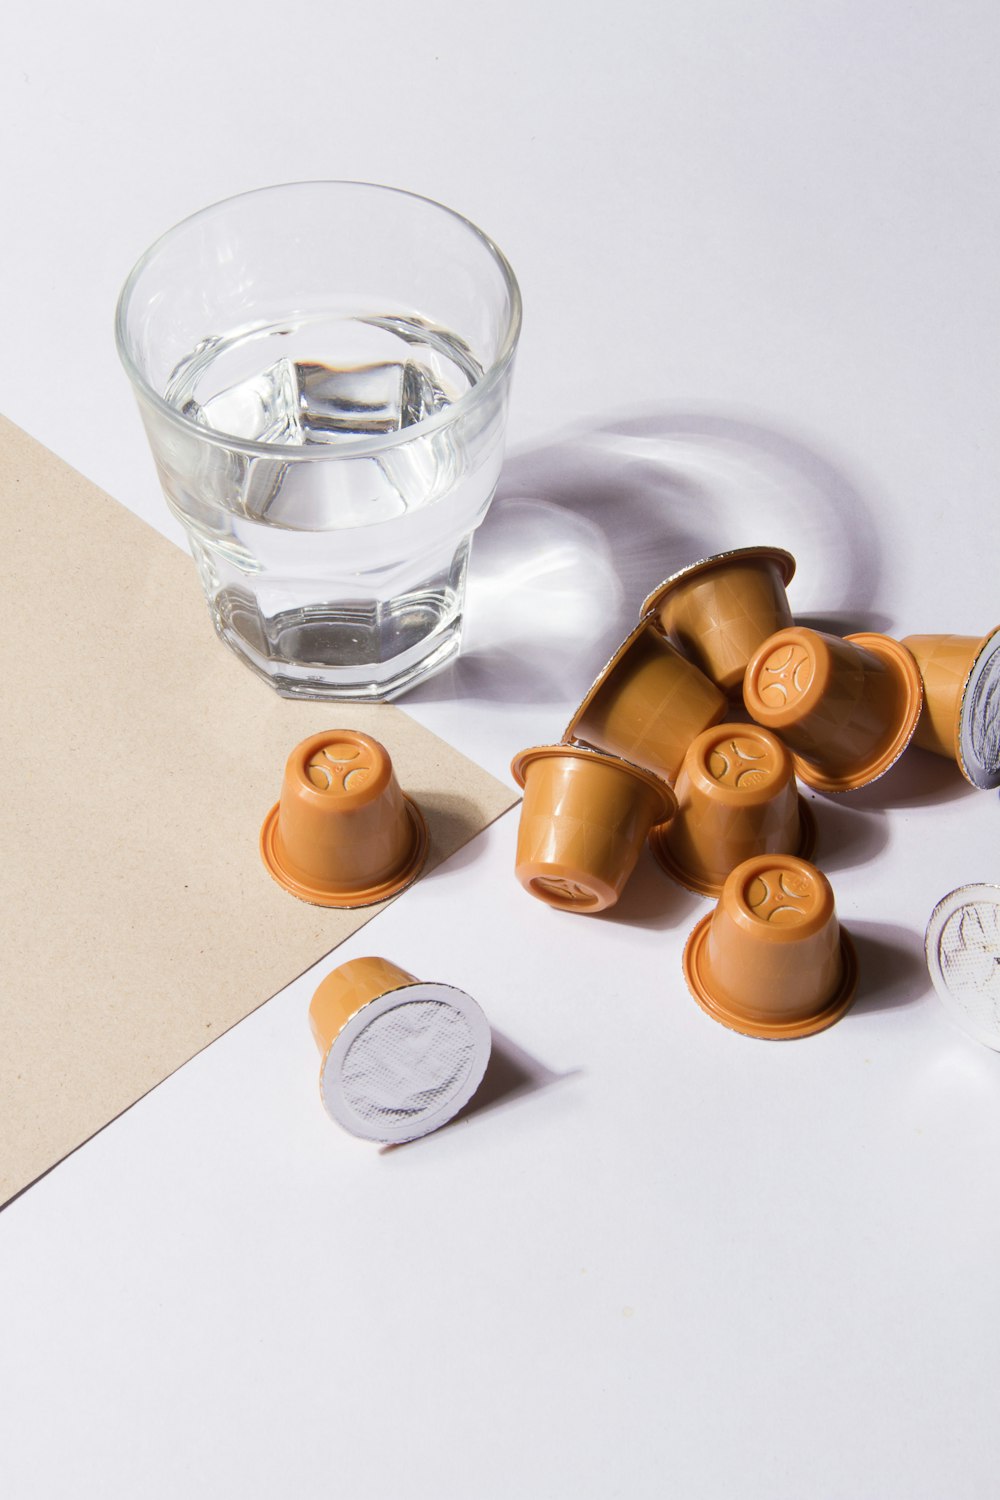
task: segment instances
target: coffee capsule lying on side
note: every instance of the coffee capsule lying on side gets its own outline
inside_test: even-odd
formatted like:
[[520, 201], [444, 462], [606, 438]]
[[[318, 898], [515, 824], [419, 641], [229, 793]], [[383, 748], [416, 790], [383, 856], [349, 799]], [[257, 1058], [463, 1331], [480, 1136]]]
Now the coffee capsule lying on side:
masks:
[[491, 1030], [481, 1007], [466, 993], [449, 985], [422, 982], [382, 957], [352, 959], [330, 973], [315, 991], [309, 1010], [311, 1029], [323, 1059], [319, 1085], [324, 1106], [334, 1120], [356, 1136], [384, 1143], [398, 1143], [424, 1136], [452, 1119], [470, 1099], [482, 1080], [491, 1052]]
[[796, 773], [814, 790], [840, 792], [865, 786], [889, 770], [913, 738], [921, 710], [923, 689], [916, 661], [903, 644], [877, 633], [854, 634], [845, 638], [793, 626], [774, 635], [760, 647], [748, 665], [743, 689], [745, 706], [754, 720], [777, 733], [794, 753]]
[[992, 789], [1000, 785], [1000, 627], [984, 637], [950, 635], [908, 636], [901, 642], [915, 657], [924, 683], [924, 704], [915, 735], [915, 743], [932, 752], [955, 760], [966, 779], [979, 789]]
[[1000, 1050], [1000, 886], [982, 883], [963, 886], [949, 893], [935, 906], [925, 934], [925, 954], [934, 989], [954, 1022], [970, 1037], [995, 1050]]

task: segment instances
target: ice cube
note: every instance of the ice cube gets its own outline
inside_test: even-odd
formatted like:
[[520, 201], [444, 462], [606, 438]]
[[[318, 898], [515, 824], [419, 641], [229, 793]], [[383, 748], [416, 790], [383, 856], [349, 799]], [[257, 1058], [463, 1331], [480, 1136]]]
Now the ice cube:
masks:
[[300, 415], [305, 441], [326, 441], [329, 435], [357, 435], [390, 433], [412, 425], [448, 403], [444, 393], [423, 368], [411, 361], [370, 363], [338, 368], [312, 363], [300, 363], [297, 368], [300, 393]]
[[402, 424], [405, 366], [397, 362], [382, 362], [337, 368], [317, 363], [300, 363], [297, 368], [300, 398], [300, 417], [306, 441], [324, 441], [327, 434], [382, 434], [398, 430]]
[[299, 408], [299, 391], [295, 365], [287, 358], [282, 358], [262, 372], [228, 388], [203, 403], [199, 418], [215, 431], [265, 443], [295, 444], [303, 441]]
[[335, 442], [340, 437], [388, 434], [410, 426], [449, 404], [446, 396], [427, 370], [412, 361], [391, 361], [335, 367], [315, 362], [297, 361], [285, 357], [259, 373], [228, 387], [198, 407], [192, 400], [185, 409], [186, 414], [222, 433], [261, 442], [292, 445]]

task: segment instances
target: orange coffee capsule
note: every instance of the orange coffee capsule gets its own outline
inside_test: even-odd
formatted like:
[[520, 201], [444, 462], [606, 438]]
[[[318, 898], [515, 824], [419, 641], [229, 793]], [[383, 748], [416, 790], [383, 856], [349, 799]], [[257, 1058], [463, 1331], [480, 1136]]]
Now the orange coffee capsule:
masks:
[[708, 1014], [731, 1029], [761, 1039], [782, 1039], [806, 1036], [830, 1026], [844, 1015], [856, 996], [857, 962], [853, 944], [836, 917], [833, 893], [825, 876], [811, 864], [789, 855], [762, 854], [739, 865], [727, 878], [717, 907], [694, 927], [684, 951], [684, 972], [691, 994]]
[[757, 853], [793, 854], [810, 859], [815, 843], [815, 826], [807, 803], [798, 795], [791, 754], [775, 736], [759, 726], [733, 723], [715, 725], [699, 735], [689, 748], [675, 787], [679, 810], [671, 822], [653, 829], [649, 841], [652, 852], [666, 872], [680, 883], [698, 893], [718, 896], [730, 871]]
[[491, 1030], [484, 1014], [473, 998], [453, 986], [424, 982], [382, 957], [365, 957], [349, 961], [330, 973], [315, 991], [309, 1010], [310, 1027], [323, 1059], [320, 1077], [321, 1098], [329, 1115], [355, 1136], [395, 1144], [425, 1135], [450, 1120], [466, 1104], [480, 1084], [491, 1052]]
[[750, 547], [724, 552], [692, 564], [669, 577], [643, 602], [642, 615], [653, 613], [670, 639], [723, 691], [730, 694], [741, 686], [749, 659], [767, 637], [794, 623], [785, 591], [795, 571], [795, 559], [784, 549], [772, 547]]
[[905, 647], [888, 636], [868, 632], [842, 638], [796, 626], [777, 632], [760, 646], [748, 665], [744, 686], [744, 702], [753, 720], [778, 733], [793, 752], [796, 772], [811, 788], [834, 793], [862, 787], [886, 773], [904, 751], [916, 729], [922, 705], [922, 685], [916, 661]]
[[400, 790], [387, 750], [376, 739], [355, 730], [324, 731], [301, 742], [287, 760], [280, 799], [264, 820], [260, 838], [261, 857], [272, 876], [293, 895], [319, 906], [351, 908], [374, 904], [400, 892], [418, 876], [429, 850], [426, 824], [416, 804]]
[[649, 616], [632, 631], [599, 674], [566, 729], [563, 740], [581, 742], [626, 759], [671, 782], [677, 774], [688, 746], [698, 732], [723, 718], [727, 700], [717, 687], [669, 642]]
[[566, 744], [522, 750], [512, 763], [512, 774], [524, 791], [519, 827], [515, 875], [528, 892], [549, 905], [564, 910], [595, 913], [616, 903], [635, 865], [651, 827], [672, 817], [677, 803], [669, 786], [648, 771], [609, 754]]
[[980, 790], [1000, 786], [1000, 627], [983, 637], [950, 635], [913, 635], [901, 642], [916, 658], [924, 684], [924, 705], [915, 736], [915, 743], [932, 752], [955, 760], [966, 779]]

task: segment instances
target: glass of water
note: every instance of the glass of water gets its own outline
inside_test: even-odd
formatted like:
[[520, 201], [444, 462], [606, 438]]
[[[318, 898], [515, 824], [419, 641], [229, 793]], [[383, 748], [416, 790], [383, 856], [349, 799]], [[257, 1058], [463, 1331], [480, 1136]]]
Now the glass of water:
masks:
[[500, 473], [509, 387], [522, 312], [513, 270], [497, 246], [469, 221], [435, 202], [395, 189], [353, 182], [308, 182], [264, 189], [226, 200], [187, 219], [156, 242], [132, 270], [121, 293], [115, 322], [119, 353], [134, 388], [167, 502], [186, 530], [218, 633], [246, 662], [285, 696], [355, 700], [392, 698], [447, 663], [459, 651], [467, 564], [473, 533], [486, 514]]

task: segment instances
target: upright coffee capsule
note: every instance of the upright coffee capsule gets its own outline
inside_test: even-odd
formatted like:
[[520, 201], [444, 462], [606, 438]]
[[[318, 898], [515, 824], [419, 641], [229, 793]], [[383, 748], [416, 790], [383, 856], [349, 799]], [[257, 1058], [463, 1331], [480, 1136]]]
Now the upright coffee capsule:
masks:
[[260, 837], [261, 854], [268, 871], [288, 892], [312, 904], [329, 907], [352, 908], [374, 904], [398, 893], [417, 877], [426, 859], [428, 844], [426, 825], [417, 805], [400, 790], [388, 753], [378, 741], [358, 731], [342, 729], [319, 733], [298, 744], [286, 763], [280, 799], [265, 818]]
[[676, 776], [690, 741], [703, 729], [723, 718], [727, 700], [717, 687], [667, 640], [651, 618], [646, 618], [630, 633], [597, 677], [563, 734], [564, 741], [579, 741], [630, 761], [671, 782]]
[[669, 875], [686, 887], [706, 895], [719, 895], [730, 871], [757, 853], [794, 854], [807, 859], [813, 854], [815, 826], [807, 803], [798, 795], [790, 752], [772, 733], [755, 725], [718, 724], [702, 732], [688, 749], [675, 789], [679, 806], [675, 818], [653, 829], [649, 841], [654, 856]]
[[793, 555], [777, 547], [745, 547], [713, 556], [687, 566], [669, 578], [644, 600], [642, 615], [653, 614], [670, 639], [723, 691], [730, 694], [741, 686], [749, 659], [767, 637], [794, 623], [785, 592], [796, 568]]
[[672, 818], [677, 802], [669, 786], [650, 772], [609, 754], [580, 746], [562, 745], [537, 747], [520, 752], [511, 765], [512, 774], [524, 791], [519, 827], [515, 874], [527, 891], [550, 906], [570, 911], [595, 913], [615, 904], [634, 868], [644, 842], [654, 825]]
[[736, 868], [727, 878], [717, 907], [694, 927], [684, 951], [684, 973], [693, 996], [707, 1013], [728, 1027], [749, 1036], [768, 1039], [798, 1038], [824, 1029], [842, 1017], [855, 998], [858, 965], [850, 938], [837, 920], [832, 890], [825, 876], [813, 866], [793, 856], [759, 854]]
[[482, 1080], [491, 1051], [491, 1029], [479, 1005], [467, 993], [448, 985], [423, 982], [383, 958], [369, 957], [351, 960], [330, 973], [315, 992], [309, 1010], [311, 1029], [323, 1059], [319, 1083], [323, 1105], [334, 1120], [356, 1136], [385, 1143], [400, 1143], [428, 1134], [454, 1117], [470, 1099]]
[[956, 761], [966, 779], [980, 790], [1000, 787], [1000, 627], [983, 638], [953, 635], [909, 636], [901, 642], [916, 658], [924, 684], [924, 705], [915, 736], [915, 744]]
[[964, 886], [949, 893], [935, 906], [925, 936], [925, 953], [934, 988], [952, 1019], [967, 1035], [993, 1049], [1000, 1050], [1000, 886], [985, 883]]
[[767, 639], [750, 661], [744, 683], [744, 702], [753, 720], [778, 733], [794, 754], [796, 772], [811, 788], [834, 793], [862, 787], [886, 773], [904, 751], [915, 731], [922, 707], [922, 685], [916, 661], [906, 648], [890, 637], [873, 633], [854, 634], [845, 638], [792, 626]]

